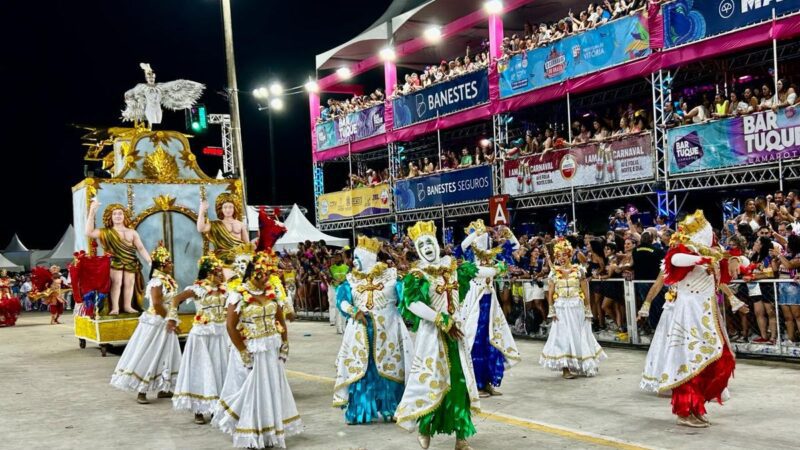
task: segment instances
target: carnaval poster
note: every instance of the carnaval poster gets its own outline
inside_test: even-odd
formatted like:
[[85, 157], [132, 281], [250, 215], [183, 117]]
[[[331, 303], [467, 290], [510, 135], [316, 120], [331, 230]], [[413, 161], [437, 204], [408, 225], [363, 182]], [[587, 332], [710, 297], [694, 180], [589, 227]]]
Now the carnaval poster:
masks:
[[492, 168], [486, 165], [471, 168], [445, 172], [433, 175], [397, 181], [395, 189], [397, 211], [485, 200], [493, 195]]
[[334, 192], [321, 195], [318, 199], [317, 209], [320, 221], [327, 221], [347, 219], [355, 217], [384, 214], [391, 212], [391, 190], [387, 183], [378, 185], [360, 188], [347, 191]]
[[710, 37], [771, 19], [774, 8], [777, 17], [800, 10], [800, 2], [787, 0], [678, 0], [665, 4], [662, 8], [662, 14], [664, 26], [664, 47], [669, 48]]
[[701, 124], [678, 127], [668, 131], [669, 173], [674, 174], [774, 162], [780, 159], [786, 160], [800, 158], [800, 111], [790, 107], [775, 111], [769, 111]]
[[319, 124], [315, 127], [317, 140], [317, 145], [318, 151], [322, 151], [345, 144], [377, 135], [385, 132], [384, 114], [385, 106], [381, 104], [363, 110], [351, 113], [339, 118]]
[[583, 187], [643, 179], [652, 179], [654, 175], [654, 157], [651, 136], [646, 133], [621, 139], [583, 145], [566, 149], [552, 151], [542, 155], [537, 155], [506, 161], [504, 165], [504, 194], [519, 195], [568, 189], [572, 187]]
[[622, 18], [588, 31], [561, 39], [547, 46], [539, 48], [515, 55], [506, 63], [497, 65], [500, 76], [500, 95], [504, 98], [560, 82], [650, 55], [650, 42], [646, 19], [641, 13], [633, 16]]
[[484, 70], [479, 70], [398, 98], [393, 101], [394, 127], [399, 128], [473, 107], [489, 101], [489, 93], [488, 72]]

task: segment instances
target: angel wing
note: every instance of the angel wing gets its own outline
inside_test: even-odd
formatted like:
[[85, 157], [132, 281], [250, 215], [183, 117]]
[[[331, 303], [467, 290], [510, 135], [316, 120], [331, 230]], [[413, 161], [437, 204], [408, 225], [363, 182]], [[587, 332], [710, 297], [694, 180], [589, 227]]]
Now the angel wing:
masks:
[[145, 92], [146, 84], [140, 83], [133, 88], [125, 92], [124, 97], [126, 108], [122, 112], [122, 119], [127, 122], [145, 119], [145, 107], [146, 103]]
[[164, 107], [174, 111], [189, 108], [194, 105], [201, 96], [205, 88], [204, 84], [192, 81], [180, 79], [168, 82], [158, 83], [158, 87], [161, 92], [161, 102]]

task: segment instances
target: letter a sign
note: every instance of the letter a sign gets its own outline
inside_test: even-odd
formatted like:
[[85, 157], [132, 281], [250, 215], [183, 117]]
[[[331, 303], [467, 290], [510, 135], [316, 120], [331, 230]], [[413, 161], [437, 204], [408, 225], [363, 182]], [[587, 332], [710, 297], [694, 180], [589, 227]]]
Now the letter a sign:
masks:
[[490, 222], [491, 226], [503, 225], [510, 226], [510, 220], [507, 205], [509, 199], [509, 195], [497, 195], [499, 196], [494, 196], [489, 199], [489, 206]]

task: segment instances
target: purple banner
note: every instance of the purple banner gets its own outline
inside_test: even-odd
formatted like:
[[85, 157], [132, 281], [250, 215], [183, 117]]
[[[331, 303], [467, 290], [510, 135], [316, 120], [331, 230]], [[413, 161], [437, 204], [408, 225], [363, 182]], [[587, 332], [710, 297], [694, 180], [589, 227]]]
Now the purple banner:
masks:
[[356, 141], [374, 136], [385, 132], [384, 113], [385, 109], [385, 105], [381, 104], [366, 109], [348, 114], [345, 116], [318, 124], [315, 128], [317, 141], [317, 152], [322, 151], [342, 145], [352, 141]]

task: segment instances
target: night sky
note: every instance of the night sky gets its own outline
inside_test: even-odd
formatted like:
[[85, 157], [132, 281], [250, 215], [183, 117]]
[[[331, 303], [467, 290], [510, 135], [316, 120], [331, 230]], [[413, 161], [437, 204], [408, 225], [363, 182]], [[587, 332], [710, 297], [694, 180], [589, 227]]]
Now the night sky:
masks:
[[[9, 2], [4, 9], [4, 25], [1, 29], [3, 58], [0, 69], [3, 91], [0, 101], [3, 112], [4, 154], [1, 162], [4, 209], [0, 223], [0, 249], [4, 248], [15, 231], [29, 248], [52, 249], [72, 219], [71, 187], [83, 179], [84, 149], [79, 138], [83, 133], [71, 125], [119, 126], [124, 91], [145, 80], [139, 62], [150, 62], [159, 82], [182, 78], [204, 83], [207, 87], [201, 102], [206, 104], [210, 113], [227, 113], [227, 101], [217, 93], [226, 87], [226, 71], [220, 1], [210, 0], [84, 0], [73, 2]], [[250, 204], [268, 203], [268, 143], [267, 118], [248, 93], [276, 77], [287, 87], [303, 84], [314, 72], [316, 55], [355, 36], [377, 19], [391, 2], [387, 0], [357, 0], [317, 2], [262, 0], [232, 0], [234, 40], [242, 119], [244, 155]], [[299, 203], [313, 210], [308, 104], [306, 95], [288, 97], [284, 112], [274, 116], [275, 144], [277, 155], [278, 203]], [[204, 145], [220, 145], [219, 129], [212, 126], [205, 134], [190, 140], [204, 170], [213, 177], [221, 166], [221, 159], [199, 155]], [[184, 130], [184, 114], [166, 111], [160, 129]]]

